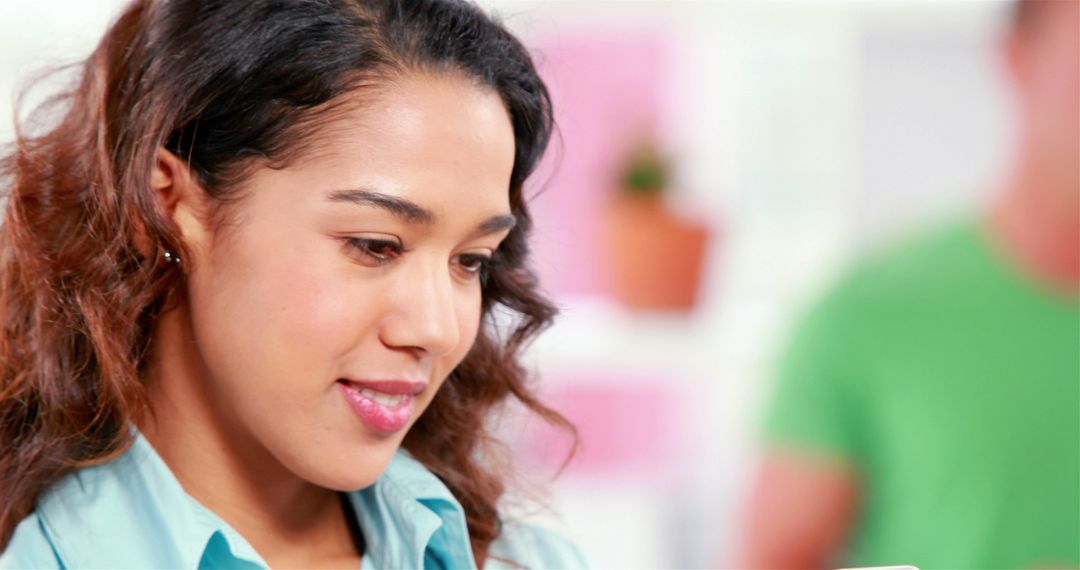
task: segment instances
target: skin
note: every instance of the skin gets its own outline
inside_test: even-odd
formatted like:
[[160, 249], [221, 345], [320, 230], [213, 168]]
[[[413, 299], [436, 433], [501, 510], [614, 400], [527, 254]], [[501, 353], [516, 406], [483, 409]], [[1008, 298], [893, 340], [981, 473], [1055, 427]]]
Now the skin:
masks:
[[859, 492], [859, 480], [855, 466], [843, 458], [831, 457], [800, 449], [775, 448], [768, 451], [758, 474], [745, 524], [747, 529], [745, 559], [740, 568], [819, 568], [836, 567], [836, 557], [857, 511]]
[[1004, 61], [1013, 84], [1023, 126], [1020, 151], [1012, 179], [1001, 199], [995, 204], [988, 221], [989, 233], [1006, 256], [1037, 281], [1061, 294], [1073, 297], [1080, 296], [1080, 163], [1080, 47], [1080, 2], [1059, 0], [1040, 2], [1029, 30], [1014, 30], [1003, 44]]
[[[1055, 294], [1075, 298], [1080, 295], [1080, 129], [1080, 43], [1079, 38], [1080, 2], [1043, 1], [1029, 29], [1012, 29], [1002, 44], [1004, 60], [1014, 88], [1022, 122], [1020, 145], [1014, 172], [997, 202], [993, 204], [983, 226], [993, 245], [1034, 282]], [[873, 482], [862, 480], [857, 465], [842, 458], [831, 458], [808, 451], [774, 447], [767, 450], [745, 515], [741, 568], [825, 568], [834, 563], [842, 551], [859, 510], [860, 488]]]
[[[481, 284], [476, 270], [508, 234], [511, 221], [508, 193], [515, 143], [509, 116], [496, 93], [457, 76], [410, 74], [382, 85], [314, 133], [319, 145], [282, 170], [259, 167], [240, 187], [241, 201], [229, 206], [228, 224], [215, 225], [209, 216], [212, 204], [181, 160], [161, 150], [152, 183], [190, 253], [182, 262], [188, 288], [182, 303], [157, 321], [149, 377], [154, 420], [140, 427], [188, 492], [231, 524], [272, 567], [358, 567], [360, 551], [350, 536], [339, 493], [369, 486], [384, 472], [408, 428], [387, 435], [364, 424], [346, 401], [337, 380], [404, 380], [427, 383], [415, 404], [411, 426], [476, 339], [481, 313]], [[343, 200], [340, 191], [366, 191]]]

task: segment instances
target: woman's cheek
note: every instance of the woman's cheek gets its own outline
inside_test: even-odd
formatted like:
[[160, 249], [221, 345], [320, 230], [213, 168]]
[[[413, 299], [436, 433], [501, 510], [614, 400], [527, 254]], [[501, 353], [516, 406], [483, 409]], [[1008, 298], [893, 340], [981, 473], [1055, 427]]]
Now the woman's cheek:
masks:
[[315, 275], [301, 275], [285, 281], [279, 295], [279, 303], [281, 314], [280, 324], [285, 327], [284, 333], [288, 341], [308, 346], [317, 351], [331, 351], [343, 354], [355, 346], [373, 323], [373, 317], [370, 313], [368, 304], [362, 301], [362, 289], [356, 285], [330, 278], [321, 278]]
[[472, 348], [479, 331], [481, 320], [481, 297], [479, 292], [466, 292], [459, 304], [458, 314], [460, 346], [453, 353], [452, 357], [453, 361], [449, 364], [447, 374], [461, 362]]

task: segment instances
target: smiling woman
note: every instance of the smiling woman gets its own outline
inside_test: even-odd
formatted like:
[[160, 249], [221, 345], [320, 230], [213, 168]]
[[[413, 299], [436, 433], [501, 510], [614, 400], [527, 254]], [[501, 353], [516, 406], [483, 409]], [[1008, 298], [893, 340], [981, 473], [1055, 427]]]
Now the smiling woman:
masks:
[[[134, 1], [85, 63], [80, 84], [51, 103], [63, 111], [50, 127], [22, 133], [1, 166], [8, 202], [0, 245], [0, 567], [418, 567], [580, 566], [585, 562], [572, 544], [550, 533], [500, 517], [497, 507], [505, 474], [494, 468], [486, 419], [510, 397], [571, 432], [566, 420], [534, 398], [518, 360], [520, 349], [554, 316], [525, 263], [530, 219], [521, 188], [547, 145], [552, 126], [548, 95], [521, 43], [470, 4], [449, 0], [227, 1]], [[504, 339], [494, 335], [488, 318], [497, 305], [517, 313], [516, 327]]]

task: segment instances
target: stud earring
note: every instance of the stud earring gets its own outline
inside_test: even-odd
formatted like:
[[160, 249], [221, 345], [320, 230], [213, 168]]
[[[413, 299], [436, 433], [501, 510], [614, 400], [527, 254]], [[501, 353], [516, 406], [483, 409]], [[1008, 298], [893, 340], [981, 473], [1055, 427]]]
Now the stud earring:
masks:
[[181, 262], [180, 257], [167, 250], [164, 253], [164, 258], [167, 263], [171, 263], [180, 264]]

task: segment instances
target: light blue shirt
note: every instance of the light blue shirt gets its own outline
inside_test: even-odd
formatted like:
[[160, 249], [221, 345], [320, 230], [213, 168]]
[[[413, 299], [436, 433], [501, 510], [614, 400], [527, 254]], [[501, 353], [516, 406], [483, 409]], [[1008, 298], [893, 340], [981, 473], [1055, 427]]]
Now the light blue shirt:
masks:
[[[6, 550], [0, 556], [0, 568], [268, 568], [267, 564], [239, 533], [184, 491], [177, 479], [145, 438], [137, 433], [133, 446], [120, 458], [98, 466], [80, 469], [52, 486], [40, 499], [34, 512], [19, 524]], [[359, 522], [366, 546], [360, 566], [365, 569], [476, 568], [467, 532], [464, 510], [446, 487], [435, 475], [402, 450], [398, 452], [381, 478], [370, 487], [346, 494]], [[589, 565], [578, 547], [560, 536], [529, 524], [504, 522], [502, 535], [493, 543], [485, 568], [583, 568]]]

